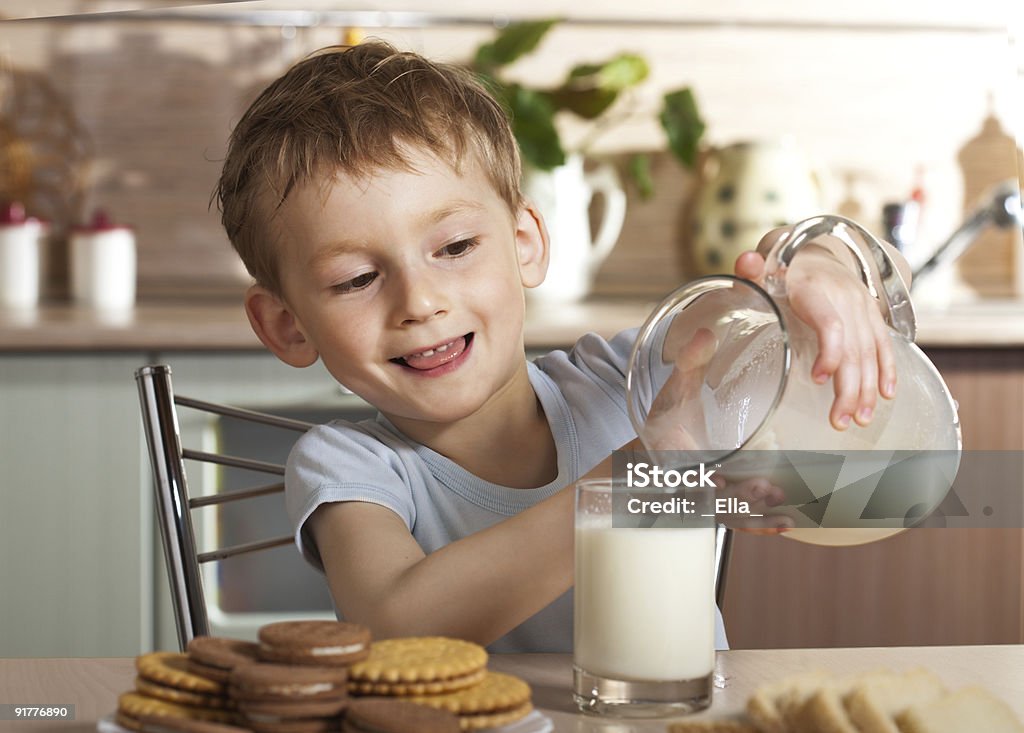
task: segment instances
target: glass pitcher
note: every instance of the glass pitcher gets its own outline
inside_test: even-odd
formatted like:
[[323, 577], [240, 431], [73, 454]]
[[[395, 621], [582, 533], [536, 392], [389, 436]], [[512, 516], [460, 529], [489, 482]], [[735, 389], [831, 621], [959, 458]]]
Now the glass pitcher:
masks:
[[[859, 224], [839, 216], [819, 216], [799, 222], [771, 251], [765, 261], [765, 287], [729, 275], [701, 278], [679, 288], [661, 303], [641, 328], [629, 361], [627, 384], [630, 417], [643, 445], [662, 463], [712, 463], [720, 478], [734, 483], [753, 477], [765, 477], [785, 492], [786, 500], [771, 513], [787, 514], [796, 526], [784, 536], [817, 544], [856, 544], [886, 537], [920, 521], [938, 506], [953, 483], [960, 463], [961, 433], [955, 404], [939, 372], [914, 342], [916, 322], [907, 287], [883, 246]], [[836, 430], [828, 421], [834, 394], [832, 381], [817, 385], [810, 376], [819, 349], [816, 333], [792, 313], [786, 291], [785, 271], [805, 245], [826, 234], [842, 242], [855, 256], [865, 285], [877, 299], [889, 329], [897, 370], [896, 396], [890, 400], [879, 397], [871, 424]]]

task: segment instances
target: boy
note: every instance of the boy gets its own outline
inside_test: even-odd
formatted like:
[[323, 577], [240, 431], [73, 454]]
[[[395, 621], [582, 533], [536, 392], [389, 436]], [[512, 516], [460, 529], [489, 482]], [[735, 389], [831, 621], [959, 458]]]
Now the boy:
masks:
[[[287, 500], [300, 550], [325, 573], [340, 616], [369, 625], [376, 636], [445, 634], [475, 640], [497, 651], [565, 651], [571, 648], [573, 549], [573, 483], [585, 474], [609, 474], [609, 453], [636, 439], [625, 410], [624, 373], [634, 331], [606, 341], [589, 334], [570, 353], [556, 352], [529, 364], [523, 353], [524, 290], [544, 279], [549, 243], [540, 213], [519, 194], [520, 162], [503, 110], [467, 73], [375, 42], [347, 49], [331, 49], [300, 62], [262, 93], [235, 128], [217, 194], [228, 234], [256, 282], [246, 294], [246, 312], [259, 339], [284, 362], [302, 368], [321, 360], [336, 380], [379, 409], [379, 418], [356, 425], [338, 422], [316, 428], [299, 440], [288, 461]], [[894, 367], [879, 312], [851, 270], [824, 248], [797, 258], [787, 277], [795, 310], [818, 330], [822, 344], [814, 375], [822, 382], [833, 376], [837, 393], [831, 420], [837, 428], [868, 421], [878, 393], [894, 394]], [[738, 276], [758, 278], [764, 263], [757, 253], [747, 253], [735, 266]]]

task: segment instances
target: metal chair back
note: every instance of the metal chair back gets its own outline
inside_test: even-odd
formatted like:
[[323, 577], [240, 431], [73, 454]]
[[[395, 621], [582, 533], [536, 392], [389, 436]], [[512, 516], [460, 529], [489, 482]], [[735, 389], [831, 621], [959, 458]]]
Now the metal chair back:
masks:
[[[140, 368], [135, 372], [145, 433], [153, 474], [158, 524], [166, 560], [178, 639], [183, 651], [192, 637], [210, 634], [210, 626], [201, 575], [202, 564], [292, 543], [292, 536], [283, 536], [204, 551], [199, 550], [191, 515], [193, 509], [239, 501], [284, 491], [284, 466], [251, 459], [183, 448], [179, 430], [177, 408], [183, 407], [225, 417], [245, 420], [301, 433], [312, 427], [310, 423], [176, 395], [173, 391], [170, 366], [151, 365]], [[270, 474], [281, 478], [268, 484], [198, 497], [190, 496], [184, 460], [190, 460]]]

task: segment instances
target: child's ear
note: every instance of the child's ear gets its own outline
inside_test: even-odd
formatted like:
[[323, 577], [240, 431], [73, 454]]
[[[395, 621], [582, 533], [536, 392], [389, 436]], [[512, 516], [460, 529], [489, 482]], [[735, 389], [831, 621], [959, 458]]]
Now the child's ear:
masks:
[[542, 283], [545, 277], [549, 261], [549, 237], [542, 214], [531, 201], [525, 199], [519, 210], [516, 226], [516, 245], [523, 287], [531, 288], [536, 287]]
[[245, 298], [245, 308], [250, 324], [261, 342], [283, 362], [296, 367], [306, 367], [315, 363], [319, 355], [315, 347], [307, 339], [291, 310], [281, 298], [262, 286], [254, 285], [248, 289]]

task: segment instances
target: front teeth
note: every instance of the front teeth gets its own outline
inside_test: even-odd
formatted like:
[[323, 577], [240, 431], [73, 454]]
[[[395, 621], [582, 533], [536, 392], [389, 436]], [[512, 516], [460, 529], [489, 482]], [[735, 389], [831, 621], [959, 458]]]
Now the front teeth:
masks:
[[418, 357], [430, 357], [435, 353], [448, 351], [447, 350], [453, 344], [450, 342], [434, 349], [430, 349], [420, 353], [412, 355]]

